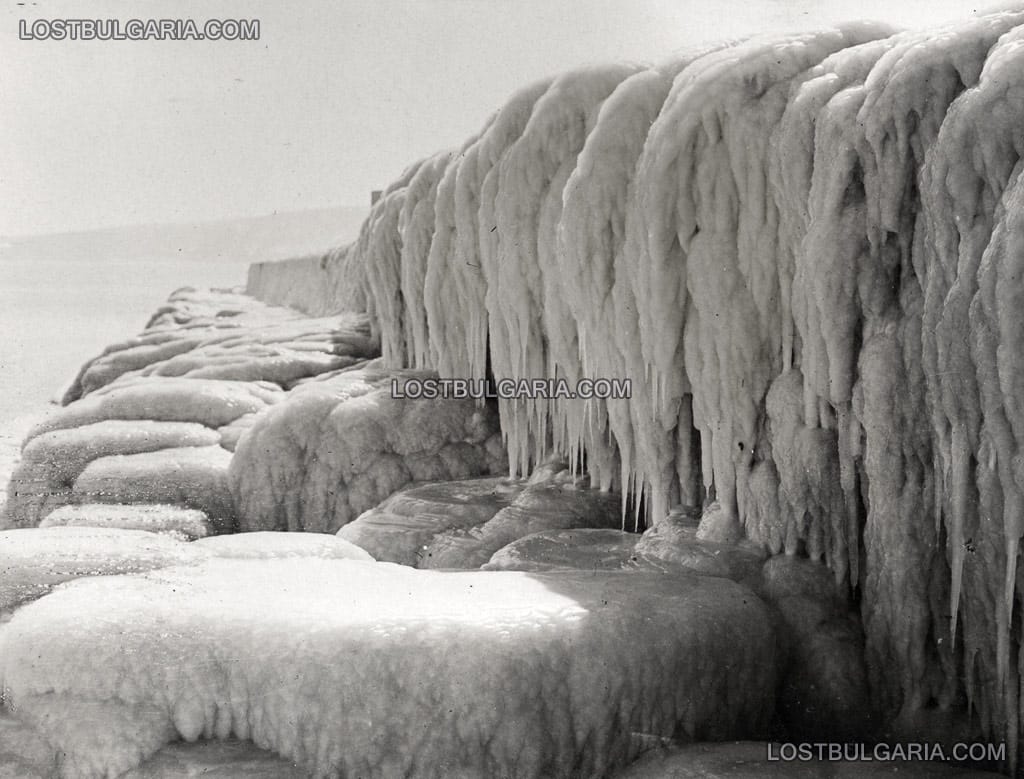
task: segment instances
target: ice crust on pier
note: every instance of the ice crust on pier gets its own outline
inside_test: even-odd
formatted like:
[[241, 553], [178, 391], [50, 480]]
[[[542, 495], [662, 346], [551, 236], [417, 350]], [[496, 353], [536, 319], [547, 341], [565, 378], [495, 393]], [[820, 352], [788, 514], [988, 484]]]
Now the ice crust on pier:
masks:
[[[701, 509], [716, 501], [715, 531], [826, 563], [839, 584], [860, 592], [869, 673], [876, 702], [889, 718], [970, 702], [991, 735], [1005, 735], [1015, 755], [1021, 713], [1018, 561], [1024, 503], [1021, 337], [1024, 80], [1024, 10], [1011, 7], [936, 29], [901, 33], [867, 24], [747, 41], [652, 66], [602, 66], [573, 72], [523, 88], [460, 149], [411, 166], [375, 206], [360, 238], [344, 255], [349, 280], [359, 285], [389, 368], [428, 368], [453, 377], [623, 377], [633, 380], [630, 401], [507, 400], [499, 408], [511, 476], [527, 475], [552, 452], [585, 462], [596, 487], [620, 486], [627, 505], [658, 524], [676, 503]], [[406, 306], [403, 286], [423, 274], [425, 292]]]
[[297, 386], [283, 402], [267, 412], [240, 441], [230, 464], [230, 485], [242, 530], [302, 530], [334, 532], [412, 481], [460, 479], [499, 472], [505, 467], [495, 412], [470, 400], [405, 400], [393, 392], [392, 382], [425, 377], [430, 374], [365, 368]]
[[[305, 558], [284, 560], [211, 560], [183, 569], [75, 582], [20, 610], [0, 630], [0, 684], [19, 721], [38, 730], [60, 760], [61, 777], [114, 776], [133, 768], [174, 739], [239, 737], [298, 763], [312, 776], [601, 776], [626, 763], [651, 737], [712, 738], [755, 736], [766, 726], [774, 695], [775, 638], [766, 607], [749, 590], [725, 579], [615, 572], [546, 574], [420, 571], [385, 563]], [[636, 647], [644, 646], [644, 662], [637, 662]]]
[[58, 584], [85, 576], [99, 576], [138, 572], [199, 561], [207, 556], [205, 550], [181, 541], [140, 530], [82, 527], [51, 527], [47, 528], [23, 528], [0, 532], [0, 616], [21, 604], [43, 596]]
[[40, 522], [39, 527], [86, 527], [140, 530], [166, 535], [184, 541], [192, 541], [210, 535], [215, 529], [204, 512], [172, 505], [137, 503], [129, 505], [87, 503], [60, 507], [49, 514]]
[[[240, 440], [267, 408], [283, 400], [294, 387], [367, 364], [380, 353], [365, 313], [350, 312], [314, 319], [294, 310], [268, 305], [237, 291], [183, 289], [174, 292], [139, 336], [111, 346], [85, 364], [64, 398], [65, 406], [29, 431], [11, 481], [0, 527], [29, 527], [37, 525], [51, 512], [69, 504], [122, 504], [130, 513], [132, 504], [168, 504], [168, 511], [200, 510], [221, 530], [234, 528], [235, 512], [228, 481], [228, 464]], [[87, 521], [103, 509], [88, 510], [80, 518]]]

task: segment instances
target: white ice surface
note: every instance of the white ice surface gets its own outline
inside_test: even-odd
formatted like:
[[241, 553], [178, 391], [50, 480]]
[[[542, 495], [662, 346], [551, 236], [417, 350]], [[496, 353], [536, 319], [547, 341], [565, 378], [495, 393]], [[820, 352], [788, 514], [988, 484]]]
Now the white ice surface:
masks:
[[39, 527], [85, 527], [142, 530], [167, 535], [180, 540], [191, 541], [209, 536], [215, 529], [203, 511], [162, 504], [138, 503], [129, 505], [119, 504], [84, 504], [63, 506], [48, 514], [40, 523]]
[[369, 561], [374, 560], [366, 551], [336, 536], [317, 533], [258, 531], [217, 536], [198, 540], [195, 545], [218, 557], [255, 560], [285, 558], [304, 558], [347, 559]]
[[775, 641], [765, 607], [750, 591], [724, 579], [627, 573], [433, 572], [380, 563], [305, 558], [288, 560], [210, 560], [197, 566], [75, 582], [20, 610], [0, 630], [0, 677], [7, 706], [63, 753], [62, 777], [111, 776], [136, 766], [171, 740], [237, 736], [302, 764], [314, 776], [546, 777], [600, 775], [632, 758], [641, 744], [659, 735], [707, 739], [753, 734], [766, 725], [774, 691]]
[[230, 466], [231, 486], [242, 530], [292, 530], [335, 531], [411, 481], [467, 478], [502, 470], [495, 413], [471, 400], [413, 400], [392, 396], [392, 380], [401, 388], [406, 378], [427, 378], [432, 374], [361, 369], [297, 386], [282, 403], [260, 417], [240, 439]]
[[81, 527], [54, 527], [50, 528], [24, 528], [0, 532], [0, 615], [21, 603], [43, 596], [55, 585], [75, 578], [135, 572], [199, 561], [209, 555], [204, 550], [177, 540], [140, 530]]

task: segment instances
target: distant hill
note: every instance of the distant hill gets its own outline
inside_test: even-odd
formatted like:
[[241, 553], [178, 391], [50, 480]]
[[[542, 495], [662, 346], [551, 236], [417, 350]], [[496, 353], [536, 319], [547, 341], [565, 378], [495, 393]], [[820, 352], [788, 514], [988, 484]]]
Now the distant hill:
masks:
[[312, 210], [279, 213], [258, 217], [185, 224], [152, 224], [33, 236], [0, 238], [0, 259], [97, 260], [172, 259], [241, 262], [253, 262], [288, 258], [319, 252], [354, 239], [369, 207], [336, 207]]

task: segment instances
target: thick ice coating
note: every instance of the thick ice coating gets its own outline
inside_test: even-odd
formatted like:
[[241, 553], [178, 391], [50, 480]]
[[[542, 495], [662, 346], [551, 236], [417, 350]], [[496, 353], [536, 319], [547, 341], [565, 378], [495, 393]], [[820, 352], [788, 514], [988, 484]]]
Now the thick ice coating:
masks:
[[0, 615], [21, 603], [41, 597], [57, 584], [84, 576], [101, 576], [122, 573], [131, 573], [197, 561], [207, 556], [205, 551], [191, 544], [140, 530], [80, 527], [53, 527], [49, 528], [24, 528], [0, 532]]
[[[598, 67], [575, 71], [522, 89], [441, 170], [443, 155], [411, 169], [385, 194], [350, 257], [352, 280], [366, 278], [367, 311], [389, 341], [389, 367], [430, 367], [447, 377], [627, 378], [633, 383], [629, 400], [532, 397], [502, 400], [499, 411], [511, 475], [529, 474], [551, 450], [587, 468], [597, 487], [621, 486], [624, 509], [635, 507], [634, 522], [661, 523], [677, 503], [699, 511], [715, 502], [716, 532], [826, 563], [838, 583], [860, 594], [869, 674], [876, 706], [890, 718], [970, 701], [990, 736], [1006, 736], [1014, 754], [1021, 713], [1018, 560], [1024, 502], [1024, 409], [1021, 405], [1021, 158], [1024, 10], [1011, 7], [936, 29], [901, 33], [866, 24], [746, 41], [649, 67]], [[425, 266], [423, 300], [402, 304], [402, 280], [417, 279]], [[435, 227], [427, 248], [426, 214], [432, 196]]]
[[367, 552], [355, 545], [335, 536], [317, 533], [307, 533], [260, 531], [217, 536], [196, 541], [196, 546], [218, 557], [255, 560], [285, 558], [302, 558], [347, 559], [369, 561], [374, 560]]
[[[314, 776], [500, 776], [531, 777], [605, 774], [636, 755], [643, 734], [704, 739], [754, 735], [766, 726], [774, 693], [774, 639], [766, 608], [750, 591], [725, 579], [622, 573], [431, 572], [382, 563], [307, 558], [298, 560], [211, 560], [198, 567], [77, 582], [19, 610], [0, 630], [0, 676], [7, 705], [63, 753], [62, 776], [115, 775], [134, 767], [173, 739], [241, 737], [303, 765]], [[644, 662], [636, 662], [636, 646], [644, 646]]]
[[449, 531], [470, 529], [482, 525], [507, 506], [520, 494], [524, 486], [522, 481], [496, 477], [417, 484], [401, 489], [339, 530], [338, 536], [366, 550], [377, 560], [418, 567], [425, 551], [436, 536]]
[[498, 440], [496, 415], [487, 407], [478, 407], [473, 400], [410, 400], [400, 397], [404, 380], [429, 378], [429, 373], [360, 369], [296, 387], [272, 412], [262, 415], [240, 441], [230, 465], [230, 482], [241, 530], [309, 530], [332, 533], [411, 481], [458, 479], [498, 472], [504, 465]]
[[209, 535], [216, 530], [204, 512], [170, 505], [138, 503], [129, 505], [109, 504], [87, 504], [63, 506], [48, 514], [40, 523], [39, 527], [86, 527], [141, 530], [162, 534], [185, 541], [192, 541]]

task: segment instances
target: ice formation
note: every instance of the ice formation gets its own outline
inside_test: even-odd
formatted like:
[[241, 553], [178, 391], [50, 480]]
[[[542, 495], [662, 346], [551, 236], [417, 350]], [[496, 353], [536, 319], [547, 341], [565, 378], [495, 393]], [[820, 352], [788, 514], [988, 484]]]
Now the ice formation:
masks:
[[170, 505], [137, 503], [132, 505], [96, 504], [67, 505], [48, 513], [39, 524], [39, 528], [52, 527], [87, 527], [140, 530], [163, 534], [185, 541], [192, 541], [210, 535], [215, 529], [206, 514], [202, 511]]
[[349, 559], [355, 560], [373, 561], [372, 557], [361, 548], [338, 537], [319, 533], [296, 533], [265, 531], [252, 532], [217, 536], [200, 540], [196, 546], [209, 552], [215, 556], [228, 558], [258, 560], [262, 559], [297, 558]]
[[591, 528], [580, 529], [539, 531], [522, 537], [499, 549], [481, 569], [486, 570], [552, 571], [567, 568], [583, 570], [615, 570], [623, 568], [631, 557], [639, 538], [637, 534], [619, 530]]
[[379, 352], [364, 315], [349, 313], [322, 318], [308, 318], [293, 310], [261, 304], [250, 297], [230, 292], [202, 291], [187, 288], [173, 293], [165, 306], [158, 310], [140, 336], [108, 347], [103, 354], [85, 364], [63, 400], [69, 404], [127, 374], [134, 376], [152, 375], [246, 381], [268, 381], [286, 388], [303, 378], [349, 366], [363, 359], [375, 357]]
[[7, 523], [13, 526], [33, 525], [52, 510], [71, 500], [71, 491], [76, 480], [91, 461], [113, 455], [142, 453], [170, 447], [193, 447], [217, 445], [220, 437], [216, 431], [197, 423], [163, 422], [148, 420], [107, 420], [70, 428], [54, 430], [29, 439], [23, 447], [20, 462], [11, 477], [10, 496], [5, 508]]
[[513, 501], [520, 494], [523, 487], [521, 481], [498, 477], [413, 484], [399, 490], [339, 529], [338, 536], [364, 549], [377, 560], [418, 567], [424, 551], [438, 534], [481, 526]]
[[479, 569], [500, 549], [518, 539], [538, 532], [570, 528], [618, 528], [620, 520], [617, 498], [596, 489], [589, 489], [563, 467], [554, 466], [547, 472], [538, 472], [530, 479], [485, 478], [411, 485], [398, 491], [338, 530], [339, 536], [367, 550], [377, 559], [425, 569]]
[[[234, 527], [235, 509], [228, 483], [228, 465], [240, 440], [266, 408], [281, 401], [296, 386], [366, 364], [380, 354], [366, 314], [349, 312], [314, 319], [292, 309], [270, 306], [238, 292], [184, 288], [173, 293], [139, 336], [108, 347], [101, 355], [85, 364], [65, 396], [65, 407], [29, 431], [11, 481], [0, 527], [36, 526], [52, 511], [68, 504], [170, 504], [169, 510], [200, 510], [221, 530]], [[93, 517], [97, 511], [89, 510], [82, 517]]]
[[546, 530], [578, 528], [617, 528], [621, 522], [617, 498], [601, 491], [584, 489], [562, 479], [529, 485], [507, 506], [479, 526], [449, 530], [436, 534], [421, 552], [418, 567], [437, 569], [460, 568], [478, 568], [487, 563], [498, 550], [523, 536]]
[[990, 735], [1006, 734], [1015, 756], [1021, 712], [1019, 546], [1023, 520], [1021, 309], [1024, 11], [1008, 8], [933, 30], [900, 33], [866, 24], [738, 43], [647, 68], [631, 65], [583, 69], [523, 88], [459, 150], [413, 165], [378, 201], [359, 239], [321, 273], [322, 280], [346, 268], [334, 305], [368, 312], [389, 368], [430, 368], [447, 377], [629, 378], [634, 392], [629, 402], [522, 398], [499, 404], [511, 477], [528, 473], [552, 451], [585, 464], [597, 487], [616, 486], [655, 525], [677, 504], [698, 509], [715, 503], [714, 532], [827, 563], [837, 582], [859, 596], [866, 634], [866, 653], [875, 701], [888, 718], [959, 706], [966, 696]]
[[421, 571], [385, 563], [303, 558], [286, 560], [209, 560], [190, 567], [76, 581], [19, 610], [0, 631], [0, 684], [20, 720], [38, 730], [61, 758], [62, 777], [114, 776], [132, 768], [173, 740], [236, 736], [301, 764], [312, 776], [603, 776], [630, 759], [652, 738], [739, 738], [764, 728], [774, 696], [775, 637], [766, 607], [747, 589], [725, 579], [630, 572], [521, 573]]
[[478, 407], [473, 400], [408, 400], [393, 392], [392, 382], [429, 377], [426, 373], [361, 368], [295, 387], [284, 401], [269, 409], [240, 441], [230, 464], [230, 483], [242, 530], [308, 530], [332, 533], [411, 481], [458, 479], [498, 472], [504, 467], [496, 416], [489, 407]]
[[0, 532], [0, 615], [22, 603], [41, 597], [57, 584], [84, 576], [99, 576], [142, 571], [200, 561], [208, 555], [204, 549], [146, 531], [108, 528], [64, 527], [46, 528], [24, 528]]
[[76, 503], [146, 504], [151, 503], [177, 505], [201, 511], [220, 529], [233, 529], [235, 525], [235, 508], [229, 485], [228, 470], [233, 454], [218, 445], [213, 446], [168, 448], [146, 453], [105, 457], [92, 461], [74, 482], [70, 498]]
[[177, 742], [169, 744], [140, 766], [126, 773], [121, 779], [177, 779], [197, 777], [209, 777], [213, 779], [308, 779], [308, 774], [292, 762], [284, 760], [267, 751], [256, 748], [251, 743], [229, 739], [197, 742]]

